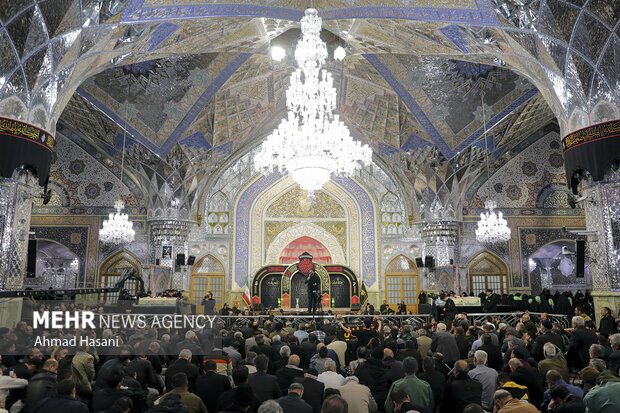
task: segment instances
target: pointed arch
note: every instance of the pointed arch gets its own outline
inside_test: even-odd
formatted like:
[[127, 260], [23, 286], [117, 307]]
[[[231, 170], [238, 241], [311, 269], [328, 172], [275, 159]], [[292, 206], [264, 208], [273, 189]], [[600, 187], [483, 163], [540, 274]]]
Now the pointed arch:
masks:
[[508, 272], [508, 266], [499, 256], [487, 249], [484, 249], [472, 257], [467, 263], [469, 271], [470, 281], [470, 289], [476, 295], [484, 291], [488, 288], [492, 289], [499, 294], [504, 294], [509, 292]]
[[225, 268], [222, 262], [212, 254], [205, 254], [196, 261], [191, 270], [190, 287], [190, 301], [197, 306], [196, 310], [199, 314], [204, 310], [201, 303], [203, 298], [208, 292], [212, 292], [215, 300], [215, 305], [220, 307], [223, 303], [225, 298]]
[[387, 264], [385, 272], [385, 298], [392, 309], [397, 311], [400, 303], [404, 301], [407, 307], [407, 311], [411, 311], [417, 314], [418, 302], [418, 296], [420, 288], [419, 271], [418, 267], [412, 259], [402, 254], [400, 254], [395, 257]]
[[[99, 287], [112, 287], [119, 281], [122, 274], [128, 269], [135, 269], [137, 275], [141, 275], [141, 270], [142, 262], [136, 255], [123, 248], [116, 251], [104, 260], [99, 267]], [[103, 301], [109, 301], [116, 302], [118, 298], [118, 293], [114, 292], [115, 293], [103, 293]], [[127, 283], [126, 288], [128, 289], [133, 288]]]

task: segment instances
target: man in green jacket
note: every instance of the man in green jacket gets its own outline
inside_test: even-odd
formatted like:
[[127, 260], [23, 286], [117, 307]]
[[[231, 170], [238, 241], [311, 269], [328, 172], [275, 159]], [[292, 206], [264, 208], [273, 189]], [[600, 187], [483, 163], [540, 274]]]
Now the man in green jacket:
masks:
[[167, 397], [172, 394], [179, 395], [182, 404], [187, 407], [190, 413], [208, 413], [206, 408], [201, 398], [198, 396], [188, 391], [189, 386], [187, 374], [181, 372], [173, 375], [171, 379], [171, 383], [174, 388], [163, 396], [156, 400], [154, 404], [157, 405], [163, 401]]
[[403, 360], [403, 369], [405, 373], [405, 377], [393, 383], [390, 389], [384, 405], [386, 413], [394, 413], [394, 405], [391, 396], [392, 392], [396, 389], [400, 389], [405, 391], [411, 400], [411, 403], [422, 407], [426, 407], [433, 411], [435, 407], [434, 402], [434, 398], [430, 384], [417, 378], [416, 374], [418, 370], [418, 364], [416, 359], [412, 357], [408, 357]]

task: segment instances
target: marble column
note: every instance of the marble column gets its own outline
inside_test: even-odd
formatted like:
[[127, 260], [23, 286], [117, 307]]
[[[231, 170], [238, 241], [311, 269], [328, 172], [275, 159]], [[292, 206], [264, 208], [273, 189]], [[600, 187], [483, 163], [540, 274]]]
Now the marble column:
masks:
[[13, 290], [22, 289], [25, 275], [30, 223], [33, 201], [39, 190], [36, 179], [32, 174], [22, 171], [16, 171], [11, 178], [0, 178], [0, 258], [0, 268], [1, 280], [0, 289]]

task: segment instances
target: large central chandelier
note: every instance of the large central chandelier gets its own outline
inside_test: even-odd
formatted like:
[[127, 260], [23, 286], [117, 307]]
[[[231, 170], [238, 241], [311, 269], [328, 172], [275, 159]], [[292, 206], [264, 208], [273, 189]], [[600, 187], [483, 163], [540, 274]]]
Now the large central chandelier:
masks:
[[327, 57], [326, 44], [320, 39], [321, 19], [315, 9], [307, 9], [301, 21], [302, 36], [296, 46], [295, 57], [298, 67], [290, 77], [290, 84], [286, 92], [287, 116], [263, 143], [254, 159], [255, 168], [271, 173], [276, 167], [281, 172], [289, 172], [302, 189], [312, 192], [320, 189], [331, 177], [332, 173], [352, 174], [360, 162], [367, 164], [371, 162], [372, 150], [368, 145], [363, 145], [351, 137], [347, 127], [334, 112], [336, 105], [336, 91], [331, 74], [321, 67]]
[[485, 204], [485, 211], [480, 214], [480, 220], [477, 228], [475, 232], [477, 241], [483, 243], [496, 243], [505, 242], [510, 239], [511, 231], [501, 211], [495, 211], [497, 204], [491, 199], [489, 163], [488, 158], [488, 150], [486, 122], [484, 103], [484, 93], [482, 99], [483, 120], [484, 130], [485, 149], [487, 176], [488, 198]]
[[125, 147], [126, 139], [127, 117], [127, 107], [129, 99], [129, 89], [125, 106], [125, 126], [123, 132], [123, 143], [120, 181], [119, 198], [114, 205], [116, 212], [110, 213], [108, 219], [103, 221], [99, 234], [100, 241], [111, 244], [127, 244], [132, 242], [135, 237], [135, 231], [133, 228], [133, 224], [129, 219], [128, 214], [121, 213], [125, 205], [122, 199], [122, 187], [124, 168]]

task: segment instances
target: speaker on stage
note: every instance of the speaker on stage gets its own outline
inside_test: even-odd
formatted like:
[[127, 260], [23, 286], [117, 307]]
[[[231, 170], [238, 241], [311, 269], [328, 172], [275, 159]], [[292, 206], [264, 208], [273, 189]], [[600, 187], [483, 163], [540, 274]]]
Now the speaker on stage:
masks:
[[424, 263], [421, 257], [416, 257], [415, 259], [416, 265], [418, 268], [422, 268], [424, 267]]
[[28, 244], [27, 260], [26, 277], [29, 278], [34, 278], [36, 275], [36, 267], [37, 245], [37, 239], [29, 239]]
[[189, 266], [190, 266], [194, 265], [196, 257], [191, 255], [188, 257], [187, 264]]
[[435, 267], [434, 257], [432, 256], [426, 256], [425, 259], [425, 267], [432, 269], [436, 268]]
[[583, 278], [585, 273], [585, 240], [579, 239], [575, 241], [576, 257], [576, 278]]
[[178, 253], [176, 257], [176, 265], [181, 266], [185, 265], [185, 254], [183, 253]]

